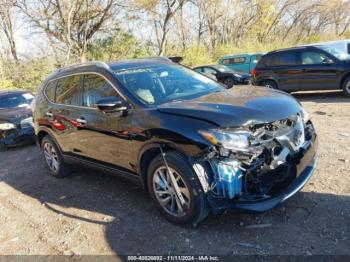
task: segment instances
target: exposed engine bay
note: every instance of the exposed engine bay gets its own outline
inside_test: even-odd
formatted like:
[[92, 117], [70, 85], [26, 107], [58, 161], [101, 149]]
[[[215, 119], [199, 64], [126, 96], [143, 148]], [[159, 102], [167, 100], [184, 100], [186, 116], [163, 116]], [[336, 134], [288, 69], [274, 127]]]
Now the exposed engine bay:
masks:
[[315, 133], [312, 123], [303, 119], [302, 115], [298, 113], [289, 118], [269, 123], [247, 125], [242, 132], [249, 131], [249, 146], [243, 149], [236, 148], [230, 149], [226, 148], [221, 145], [216, 145], [203, 155], [201, 161], [206, 161], [212, 173], [207, 176], [208, 185], [208, 190], [214, 198], [223, 199], [236, 199], [242, 201], [251, 201], [269, 198], [279, 194], [296, 178], [297, 174], [296, 167], [303, 156], [304, 145], [314, 139]]

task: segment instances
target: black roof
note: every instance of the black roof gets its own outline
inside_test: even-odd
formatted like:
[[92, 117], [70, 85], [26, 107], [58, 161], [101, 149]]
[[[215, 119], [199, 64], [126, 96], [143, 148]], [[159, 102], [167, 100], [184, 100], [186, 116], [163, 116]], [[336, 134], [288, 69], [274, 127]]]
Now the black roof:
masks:
[[169, 58], [165, 57], [152, 57], [150, 58], [144, 58], [125, 60], [118, 61], [107, 63], [96, 61], [78, 64], [58, 69], [48, 76], [46, 79], [48, 81], [55, 78], [69, 74], [80, 73], [91, 71], [98, 71], [102, 69], [106, 69], [112, 71], [124, 70], [128, 69], [160, 64], [174, 64]]
[[281, 52], [290, 51], [296, 51], [308, 49], [313, 49], [317, 47], [313, 46], [300, 46], [298, 47], [294, 47], [281, 49], [275, 50], [268, 52], [268, 54]]

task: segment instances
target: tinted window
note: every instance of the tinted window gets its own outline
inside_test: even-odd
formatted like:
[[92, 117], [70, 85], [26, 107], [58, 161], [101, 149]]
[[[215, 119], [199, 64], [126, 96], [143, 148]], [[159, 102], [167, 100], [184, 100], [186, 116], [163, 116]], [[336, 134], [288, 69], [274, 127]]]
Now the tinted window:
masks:
[[194, 69], [196, 72], [201, 72], [199, 73], [203, 72], [203, 69], [202, 68], [198, 68]]
[[59, 79], [57, 84], [56, 91], [56, 103], [62, 104], [79, 106], [80, 104], [80, 98], [81, 94], [80, 89], [81, 78], [83, 78], [79, 75], [74, 75], [76, 76], [71, 76]]
[[301, 55], [301, 60], [302, 64], [322, 64], [323, 61], [327, 58], [328, 58], [327, 56], [321, 53], [312, 51], [308, 51], [306, 52], [302, 52]]
[[118, 96], [118, 94], [114, 88], [102, 77], [98, 75], [94, 74], [84, 75], [84, 83], [83, 88], [84, 86], [83, 97], [83, 106], [90, 107], [95, 107], [96, 103], [96, 102], [105, 97]]
[[296, 53], [294, 52], [290, 52], [286, 53], [281, 53], [279, 56], [279, 65], [292, 65], [296, 64]]
[[58, 81], [50, 81], [47, 86], [45, 90], [45, 93], [47, 97], [51, 102], [55, 102], [55, 90], [57, 82]]
[[224, 58], [223, 63], [224, 65], [231, 64], [237, 64], [244, 63], [246, 62], [246, 58], [244, 57], [234, 57], [236, 58], [225, 59]]
[[262, 62], [264, 65], [271, 66], [275, 66], [292, 65], [296, 64], [296, 53], [292, 52], [287, 52], [285, 53], [277, 53], [271, 54], [267, 56], [263, 56]]
[[215, 74], [216, 74], [216, 70], [213, 69], [208, 67], [204, 67], [203, 70], [204, 73]]

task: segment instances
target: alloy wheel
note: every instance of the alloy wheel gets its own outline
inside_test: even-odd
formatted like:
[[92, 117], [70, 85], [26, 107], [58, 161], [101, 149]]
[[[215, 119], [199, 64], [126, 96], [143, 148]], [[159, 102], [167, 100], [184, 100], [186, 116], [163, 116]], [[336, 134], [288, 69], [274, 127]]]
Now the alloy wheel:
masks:
[[57, 152], [56, 151], [52, 144], [47, 142], [47, 143], [44, 144], [44, 155], [47, 163], [49, 167], [52, 171], [57, 172], [59, 165]]
[[348, 81], [345, 87], [348, 94], [349, 93], [350, 95], [350, 81]]
[[[163, 209], [168, 213], [173, 216], [178, 217], [182, 217], [186, 215], [186, 210], [188, 210], [190, 206], [190, 193], [188, 188], [183, 178], [173, 169], [169, 167], [171, 174], [169, 174], [167, 166], [160, 166], [155, 172], [153, 176], [153, 190], [157, 200]], [[170, 175], [173, 175], [174, 180], [171, 179]], [[174, 185], [172, 181], [175, 181], [176, 185]], [[177, 192], [178, 192], [182, 195], [180, 197]], [[177, 185], [178, 190], [179, 191], [175, 190]], [[183, 202], [181, 204], [181, 198]]]

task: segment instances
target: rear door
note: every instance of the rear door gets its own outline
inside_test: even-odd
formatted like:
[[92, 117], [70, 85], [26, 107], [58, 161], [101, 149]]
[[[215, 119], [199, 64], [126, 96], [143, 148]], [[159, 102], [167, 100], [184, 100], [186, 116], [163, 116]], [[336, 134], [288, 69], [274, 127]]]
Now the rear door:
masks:
[[130, 127], [129, 123], [130, 119], [129, 115], [124, 116], [122, 112], [107, 112], [101, 111], [96, 107], [96, 103], [103, 98], [117, 96], [121, 96], [115, 87], [103, 75], [92, 73], [84, 74], [83, 84], [82, 109], [79, 116], [80, 128], [79, 126], [78, 137], [79, 145], [78, 149], [81, 156], [106, 163], [116, 165], [123, 168], [130, 169], [129, 161], [131, 156], [132, 150], [131, 138], [128, 131]]
[[297, 63], [297, 56], [296, 52], [292, 51], [286, 52], [280, 52], [271, 54], [268, 60], [269, 68], [270, 66], [272, 74], [270, 77], [278, 82], [278, 86], [280, 90], [287, 91], [293, 91], [299, 89], [299, 75], [301, 71], [300, 67]]
[[55, 134], [55, 136], [60, 146], [64, 152], [73, 154], [76, 147], [78, 147], [77, 140], [78, 142], [78, 129], [76, 123], [76, 119], [79, 117], [81, 109], [80, 104], [81, 106], [82, 91], [81, 93], [82, 75], [72, 75], [70, 76], [62, 77], [57, 80], [55, 95], [47, 93], [46, 94], [50, 96], [49, 100], [53, 102], [49, 107], [45, 113], [45, 117], [48, 123], [50, 123]]
[[307, 50], [299, 52], [299, 60], [301, 71], [299, 74], [300, 84], [300, 90], [311, 90], [330, 89], [334, 89], [338, 88], [339, 71], [340, 73], [338, 62], [337, 64], [334, 58], [329, 56], [326, 52], [315, 50]]

